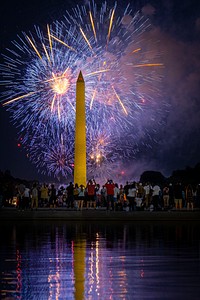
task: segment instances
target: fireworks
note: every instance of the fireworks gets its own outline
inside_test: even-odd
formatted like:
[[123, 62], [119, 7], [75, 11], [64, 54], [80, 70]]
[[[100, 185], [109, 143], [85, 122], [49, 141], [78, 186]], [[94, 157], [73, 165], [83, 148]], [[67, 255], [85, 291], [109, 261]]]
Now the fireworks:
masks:
[[151, 33], [151, 28], [148, 20], [139, 11], [132, 15], [132, 10], [129, 5], [123, 10], [117, 6], [109, 7], [104, 2], [100, 8], [93, 2], [86, 6], [76, 7], [71, 12], [67, 12], [61, 20], [47, 26], [46, 33], [35, 27], [35, 31], [28, 34], [24, 33], [13, 42], [13, 49], [8, 51], [10, 55], [4, 55], [4, 64], [0, 67], [2, 82], [5, 88], [2, 98], [3, 104], [10, 112], [13, 123], [18, 127], [22, 143], [31, 161], [36, 164], [39, 171], [58, 178], [65, 177], [73, 172], [74, 135], [75, 113], [75, 85], [79, 71], [82, 71], [86, 86], [86, 109], [88, 174], [95, 177], [95, 173], [112, 176], [113, 166], [118, 165], [119, 160], [124, 161], [134, 157], [141, 147], [152, 142], [151, 131], [162, 118], [162, 103], [159, 98], [159, 93], [163, 67], [156, 44]]

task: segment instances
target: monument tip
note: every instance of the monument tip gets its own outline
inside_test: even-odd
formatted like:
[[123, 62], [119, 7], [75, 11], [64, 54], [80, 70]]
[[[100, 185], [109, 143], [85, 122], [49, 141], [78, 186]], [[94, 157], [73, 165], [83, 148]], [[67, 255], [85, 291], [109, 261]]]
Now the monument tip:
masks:
[[80, 70], [77, 81], [83, 82], [84, 81], [83, 76], [81, 71]]

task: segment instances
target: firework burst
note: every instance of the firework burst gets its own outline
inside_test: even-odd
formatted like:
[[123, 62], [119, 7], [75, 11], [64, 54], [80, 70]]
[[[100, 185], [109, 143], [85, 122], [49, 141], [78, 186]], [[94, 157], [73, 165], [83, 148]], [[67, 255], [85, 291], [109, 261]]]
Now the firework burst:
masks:
[[19, 128], [19, 135], [31, 161], [35, 163], [39, 171], [58, 178], [65, 177], [73, 172], [74, 135], [75, 113], [75, 88], [78, 72], [82, 71], [86, 86], [86, 106], [87, 140], [88, 174], [95, 177], [95, 173], [111, 175], [112, 165], [119, 161], [127, 160], [135, 156], [141, 146], [152, 144], [151, 130], [155, 130], [156, 126], [162, 119], [162, 102], [159, 94], [163, 67], [156, 44], [153, 38], [149, 22], [139, 11], [132, 15], [132, 8], [128, 5], [123, 11], [116, 6], [108, 7], [105, 1], [99, 8], [93, 1], [86, 6], [77, 7], [66, 13], [62, 20], [47, 26], [46, 32], [42, 32], [37, 26], [34, 32], [24, 33], [13, 42], [13, 50], [8, 49], [9, 55], [3, 55], [4, 63], [0, 68], [2, 78], [1, 82], [5, 87], [2, 97], [3, 104], [10, 112], [13, 123]]

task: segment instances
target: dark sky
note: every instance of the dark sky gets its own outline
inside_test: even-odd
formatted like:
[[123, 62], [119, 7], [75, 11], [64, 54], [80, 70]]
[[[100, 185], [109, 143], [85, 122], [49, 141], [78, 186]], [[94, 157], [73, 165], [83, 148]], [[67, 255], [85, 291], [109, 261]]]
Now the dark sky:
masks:
[[[133, 2], [137, 9], [143, 9], [143, 12], [149, 16], [155, 28], [158, 39], [160, 39], [163, 51], [163, 61], [165, 65], [164, 84], [164, 94], [170, 106], [165, 126], [161, 130], [157, 137], [158, 143], [148, 156], [136, 161], [134, 165], [135, 172], [139, 175], [146, 170], [157, 170], [162, 172], [165, 176], [169, 176], [173, 170], [179, 169], [183, 169], [187, 166], [194, 167], [200, 160], [200, 44], [200, 1], [196, 0], [151, 0], [147, 1], [139, 0]], [[83, 4], [88, 1], [53, 0], [17, 1], [8, 1], [1, 4], [0, 19], [0, 29], [1, 35], [0, 48], [1, 54], [6, 47], [11, 47], [11, 41], [15, 39], [17, 35], [24, 31], [32, 30], [34, 24], [38, 25], [42, 27], [56, 19], [60, 18], [66, 10], [78, 3]], [[0, 109], [0, 135], [1, 139], [0, 154], [0, 171], [10, 170], [12, 175], [16, 177], [31, 179], [39, 177], [36, 168], [27, 160], [26, 155], [20, 147], [17, 147], [17, 129], [9, 122], [9, 115], [2, 106]]]

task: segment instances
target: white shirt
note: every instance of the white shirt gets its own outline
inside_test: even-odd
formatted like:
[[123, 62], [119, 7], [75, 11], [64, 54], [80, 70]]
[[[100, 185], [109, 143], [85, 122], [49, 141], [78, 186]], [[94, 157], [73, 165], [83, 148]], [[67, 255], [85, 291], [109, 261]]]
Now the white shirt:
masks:
[[30, 189], [29, 188], [25, 188], [24, 196], [27, 197], [31, 196], [30, 195]]
[[120, 191], [118, 187], [115, 187], [114, 190], [114, 198], [118, 198], [116, 197], [118, 196]]
[[159, 194], [161, 190], [159, 186], [157, 185], [156, 184], [153, 188], [153, 196], [159, 196]]
[[102, 195], [106, 197], [107, 195], [107, 191], [106, 187], [102, 187], [101, 192]]
[[83, 188], [84, 189], [78, 188], [79, 193], [78, 196], [80, 197], [84, 197], [85, 195], [85, 189]]
[[38, 197], [38, 191], [36, 187], [35, 186], [32, 190], [32, 197]]
[[128, 195], [127, 196], [129, 197], [133, 197], [133, 199], [136, 195], [136, 191], [137, 192], [136, 188], [129, 188], [128, 191]]
[[96, 195], [101, 195], [101, 191], [100, 187], [97, 191], [96, 189]]
[[144, 188], [145, 191], [145, 195], [149, 195], [151, 188], [151, 186], [149, 185], [145, 185]]

